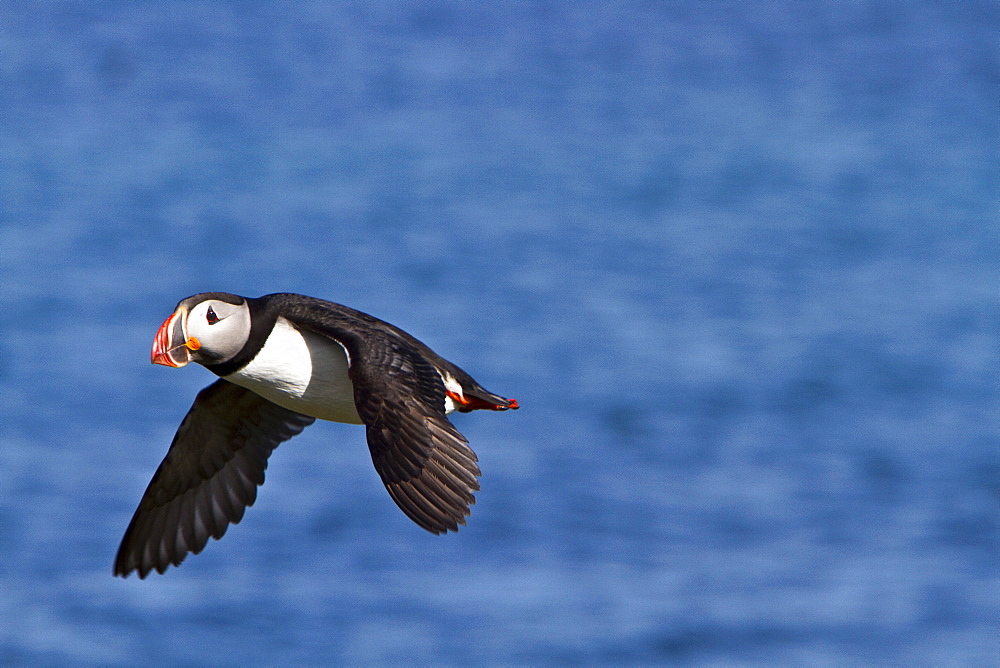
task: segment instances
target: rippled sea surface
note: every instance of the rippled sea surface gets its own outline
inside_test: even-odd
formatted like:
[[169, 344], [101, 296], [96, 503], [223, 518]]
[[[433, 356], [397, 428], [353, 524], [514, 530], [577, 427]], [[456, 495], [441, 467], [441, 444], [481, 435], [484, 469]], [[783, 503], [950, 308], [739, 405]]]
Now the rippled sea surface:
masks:
[[[0, 658], [4, 664], [892, 664], [982, 665], [1000, 662], [1000, 430], [998, 426], [1000, 235], [998, 4], [965, 3], [230, 3], [13, 2], [0, 5]], [[211, 289], [250, 295], [290, 290], [345, 303], [405, 328], [523, 409], [453, 417], [481, 458], [482, 489], [467, 528], [435, 537], [408, 521], [383, 491], [358, 426], [318, 423], [275, 451], [256, 505], [225, 537], [164, 575], [116, 580], [110, 568], [120, 536], [190, 402], [213, 377], [202, 368], [169, 369], [148, 364], [152, 335], [180, 298]]]

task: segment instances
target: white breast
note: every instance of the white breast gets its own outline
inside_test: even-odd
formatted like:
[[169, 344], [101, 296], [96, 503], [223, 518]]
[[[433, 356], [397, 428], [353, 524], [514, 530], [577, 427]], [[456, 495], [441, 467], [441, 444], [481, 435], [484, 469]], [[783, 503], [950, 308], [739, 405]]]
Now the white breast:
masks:
[[337, 342], [317, 334], [298, 330], [280, 316], [261, 350], [248, 365], [225, 378], [229, 381], [246, 388], [287, 409], [325, 420], [358, 424], [362, 423], [354, 403], [353, 386], [348, 376], [349, 359], [346, 350]]

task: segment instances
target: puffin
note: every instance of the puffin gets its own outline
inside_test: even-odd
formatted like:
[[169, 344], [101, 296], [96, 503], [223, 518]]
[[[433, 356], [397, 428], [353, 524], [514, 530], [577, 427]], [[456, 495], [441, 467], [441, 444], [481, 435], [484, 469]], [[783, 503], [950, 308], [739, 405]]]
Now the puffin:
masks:
[[392, 499], [413, 522], [431, 533], [443, 534], [465, 524], [479, 487], [478, 457], [446, 415], [482, 409], [500, 411], [519, 408], [518, 402], [488, 391], [458, 367], [403, 330], [370, 315], [330, 301], [291, 293], [275, 293], [253, 299], [223, 292], [206, 292], [183, 299], [155, 333], [150, 362], [174, 368], [197, 362], [219, 377], [200, 392], [180, 425], [164, 459], [155, 472], [125, 532], [114, 562], [113, 575], [126, 577], [135, 571], [142, 580], [153, 570], [161, 574], [171, 565], [179, 566], [189, 553], [198, 554], [210, 538], [220, 539], [255, 501], [271, 452], [317, 419], [363, 425], [374, 466]]

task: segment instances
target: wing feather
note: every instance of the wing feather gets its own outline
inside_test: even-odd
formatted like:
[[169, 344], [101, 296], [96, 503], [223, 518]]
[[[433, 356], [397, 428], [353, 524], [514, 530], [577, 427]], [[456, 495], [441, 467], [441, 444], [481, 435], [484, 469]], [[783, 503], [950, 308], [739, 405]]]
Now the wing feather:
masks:
[[220, 379], [201, 391], [181, 424], [166, 456], [154, 475], [125, 533], [115, 561], [114, 574], [125, 577], [135, 570], [142, 579], [153, 570], [162, 573], [170, 565], [179, 565], [188, 553], [200, 553], [210, 537], [221, 538], [230, 524], [238, 523], [256, 498], [256, 487], [263, 483], [267, 460], [274, 448], [313, 422], [313, 418], [280, 407], [243, 388]]
[[470, 513], [470, 507], [475, 501], [474, 492], [479, 491], [477, 457], [462, 434], [450, 423], [445, 412], [445, 386], [436, 364], [448, 364], [449, 373], [462, 373], [404, 332], [369, 316], [325, 301], [296, 297], [297, 302], [282, 304], [282, 314], [297, 326], [326, 336], [340, 343], [348, 352], [356, 409], [366, 427], [368, 443], [374, 465], [390, 495], [403, 512], [421, 527], [436, 534], [457, 530]]

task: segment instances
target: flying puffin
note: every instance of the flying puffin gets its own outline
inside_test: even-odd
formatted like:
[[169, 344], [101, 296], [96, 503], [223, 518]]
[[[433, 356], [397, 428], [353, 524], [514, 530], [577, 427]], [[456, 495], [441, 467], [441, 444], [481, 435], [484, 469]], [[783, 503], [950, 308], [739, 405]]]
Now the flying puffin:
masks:
[[211, 291], [183, 299], [155, 334], [151, 362], [177, 368], [196, 361], [220, 377], [198, 394], [147, 488], [121, 542], [114, 564], [114, 575], [126, 577], [135, 570], [140, 578], [181, 563], [189, 552], [198, 554], [210, 538], [221, 539], [230, 524], [237, 524], [254, 501], [272, 450], [318, 419], [365, 425], [373, 463], [392, 499], [413, 522], [436, 535], [455, 530], [464, 523], [479, 487], [477, 457], [445, 414], [454, 411], [518, 409], [518, 402], [487, 391], [464, 371], [403, 330], [357, 310], [316, 298], [286, 292], [251, 298]]

